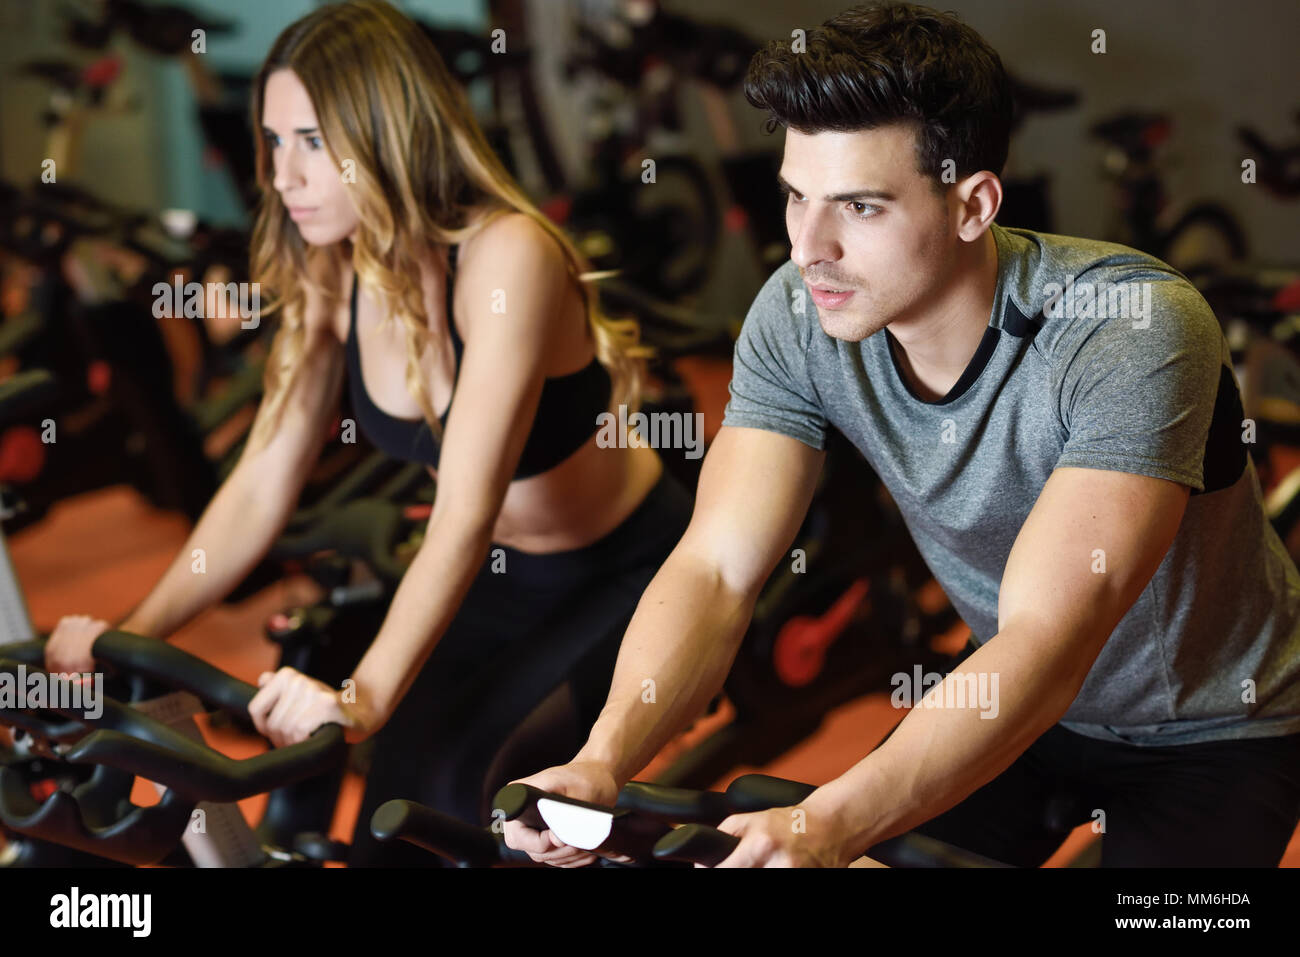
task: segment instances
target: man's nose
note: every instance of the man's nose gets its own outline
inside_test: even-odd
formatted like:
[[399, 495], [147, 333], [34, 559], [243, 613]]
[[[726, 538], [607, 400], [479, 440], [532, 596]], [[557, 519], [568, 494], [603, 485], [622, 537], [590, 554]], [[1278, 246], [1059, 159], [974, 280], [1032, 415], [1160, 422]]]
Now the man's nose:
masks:
[[829, 261], [834, 262], [840, 258], [840, 247], [832, 225], [829, 221], [830, 210], [821, 209], [810, 203], [799, 220], [791, 236], [791, 258], [801, 269], [806, 269], [819, 262]]

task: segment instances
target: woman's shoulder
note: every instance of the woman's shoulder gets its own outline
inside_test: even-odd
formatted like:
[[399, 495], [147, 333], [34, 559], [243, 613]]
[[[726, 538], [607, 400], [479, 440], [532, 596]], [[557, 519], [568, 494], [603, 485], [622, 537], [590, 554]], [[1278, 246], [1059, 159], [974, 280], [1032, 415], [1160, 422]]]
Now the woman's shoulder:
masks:
[[522, 212], [511, 211], [497, 214], [486, 213], [479, 214], [474, 232], [459, 246], [457, 258], [458, 273], [462, 269], [498, 274], [513, 264], [531, 268], [554, 269], [567, 273], [567, 260], [563, 250], [553, 234], [533, 217]]

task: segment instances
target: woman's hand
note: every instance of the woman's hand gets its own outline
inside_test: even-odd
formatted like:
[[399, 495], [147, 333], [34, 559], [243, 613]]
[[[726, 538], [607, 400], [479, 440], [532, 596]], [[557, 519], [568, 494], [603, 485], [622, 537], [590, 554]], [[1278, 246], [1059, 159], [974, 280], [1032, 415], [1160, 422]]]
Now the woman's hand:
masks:
[[343, 701], [342, 693], [291, 668], [283, 667], [277, 671], [262, 673], [258, 682], [260, 689], [247, 708], [257, 730], [279, 748], [304, 741], [323, 724], [336, 723], [344, 728], [346, 739], [352, 743], [363, 740], [375, 730], [357, 705]]
[[91, 650], [96, 639], [111, 627], [109, 622], [82, 615], [64, 617], [59, 620], [45, 647], [45, 667], [48, 672], [55, 674], [87, 673], [96, 670]]

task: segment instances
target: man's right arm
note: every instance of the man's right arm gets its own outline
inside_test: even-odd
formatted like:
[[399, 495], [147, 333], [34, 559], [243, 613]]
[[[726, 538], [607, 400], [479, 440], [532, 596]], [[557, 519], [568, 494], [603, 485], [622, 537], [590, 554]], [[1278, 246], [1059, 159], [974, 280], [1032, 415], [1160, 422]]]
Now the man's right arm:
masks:
[[668, 741], [702, 713], [710, 700], [720, 691], [746, 631], [762, 586], [790, 547], [808, 509], [826, 454], [787, 436], [759, 429], [723, 427], [711, 445], [702, 468], [692, 519], [685, 534], [646, 589], [623, 640], [607, 702], [576, 760], [606, 765], [619, 787], [641, 770]]
[[[623, 784], [644, 767], [669, 740], [699, 715], [722, 687], [751, 618], [760, 590], [797, 535], [815, 490], [826, 454], [796, 439], [760, 428], [724, 426], [715, 438], [703, 463], [693, 514], [686, 532], [644, 592], [623, 640], [605, 706], [582, 749], [569, 764], [548, 769], [522, 780], [533, 786], [583, 800], [613, 805]], [[506, 845], [529, 852], [536, 861], [562, 866], [579, 866], [592, 860], [590, 853], [563, 845], [548, 831], [540, 834], [515, 820], [504, 825]]]

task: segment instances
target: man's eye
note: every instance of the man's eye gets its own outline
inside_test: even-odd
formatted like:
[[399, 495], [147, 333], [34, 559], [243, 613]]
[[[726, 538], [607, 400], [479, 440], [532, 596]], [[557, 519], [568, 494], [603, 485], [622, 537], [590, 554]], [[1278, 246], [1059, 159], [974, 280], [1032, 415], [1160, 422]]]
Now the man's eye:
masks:
[[878, 208], [861, 202], [852, 202], [848, 205], [854, 210], [855, 215], [859, 218], [870, 218], [871, 215], [874, 215]]

